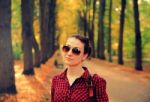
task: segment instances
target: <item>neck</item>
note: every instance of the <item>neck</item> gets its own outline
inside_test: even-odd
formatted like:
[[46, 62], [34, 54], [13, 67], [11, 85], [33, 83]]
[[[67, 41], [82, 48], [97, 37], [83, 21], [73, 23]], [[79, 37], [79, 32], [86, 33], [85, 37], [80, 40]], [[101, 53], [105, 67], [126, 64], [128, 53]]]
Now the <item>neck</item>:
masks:
[[67, 66], [68, 70], [67, 71], [67, 75], [71, 77], [80, 77], [84, 71], [82, 67], [82, 65], [79, 65], [75, 66]]

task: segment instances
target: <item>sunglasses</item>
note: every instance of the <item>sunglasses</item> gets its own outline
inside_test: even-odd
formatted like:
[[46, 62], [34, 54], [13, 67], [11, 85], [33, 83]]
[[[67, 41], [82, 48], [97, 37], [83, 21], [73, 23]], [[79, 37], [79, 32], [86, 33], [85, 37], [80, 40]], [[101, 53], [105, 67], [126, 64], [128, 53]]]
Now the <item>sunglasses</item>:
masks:
[[75, 55], [80, 55], [80, 51], [81, 52], [77, 47], [71, 48], [70, 46], [66, 45], [65, 44], [62, 48], [63, 52], [67, 53], [68, 52], [71, 50], [73, 51], [71, 52]]

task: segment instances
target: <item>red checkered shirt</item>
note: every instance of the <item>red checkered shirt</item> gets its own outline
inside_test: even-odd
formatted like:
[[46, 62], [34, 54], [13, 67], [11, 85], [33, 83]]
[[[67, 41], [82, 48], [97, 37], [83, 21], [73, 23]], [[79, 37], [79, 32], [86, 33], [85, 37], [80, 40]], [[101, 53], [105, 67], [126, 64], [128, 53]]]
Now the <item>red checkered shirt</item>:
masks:
[[[67, 69], [62, 73], [53, 77], [52, 81], [51, 92], [51, 102], [89, 102], [88, 89], [87, 82], [89, 74], [89, 72], [87, 68], [84, 68], [85, 71], [81, 77], [77, 78], [71, 86], [70, 86], [69, 82], [67, 78]], [[108, 96], [106, 92], [106, 81], [102, 78], [96, 74], [93, 77], [93, 84], [96, 90], [96, 98], [97, 102], [109, 102]]]

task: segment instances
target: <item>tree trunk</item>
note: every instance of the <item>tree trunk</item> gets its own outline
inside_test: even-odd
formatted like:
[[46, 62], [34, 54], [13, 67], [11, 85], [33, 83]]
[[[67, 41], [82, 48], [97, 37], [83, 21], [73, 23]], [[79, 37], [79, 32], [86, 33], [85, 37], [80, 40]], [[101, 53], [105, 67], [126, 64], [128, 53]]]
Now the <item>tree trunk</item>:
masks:
[[143, 70], [142, 65], [142, 56], [141, 41], [141, 37], [140, 26], [139, 15], [138, 4], [138, 0], [133, 0], [133, 4], [134, 14], [135, 28], [135, 50], [136, 54], [135, 65], [135, 69], [140, 71]]
[[49, 52], [49, 57], [50, 57], [54, 54], [55, 48], [55, 12], [56, 4], [56, 0], [52, 0], [50, 1], [49, 10], [49, 18], [50, 16], [49, 21], [50, 19], [49, 23], [48, 27], [49, 25], [48, 29], [49, 28], [50, 39], [49, 42], [50, 40], [50, 45], [49, 45], [51, 50]]
[[48, 0], [40, 0], [40, 35], [41, 43], [40, 41], [41, 45], [41, 62], [44, 63], [48, 60], [49, 57], [48, 52], [49, 51], [51, 50], [49, 46], [50, 46], [50, 40], [49, 42], [50, 35], [48, 35], [49, 31], [48, 33], [48, 27], [49, 17], [48, 13], [49, 13], [48, 5], [49, 7], [48, 2], [49, 4]]
[[88, 0], [83, 1], [85, 2], [85, 9], [83, 11], [83, 17], [84, 29], [84, 36], [88, 36], [87, 31], [88, 33], [88, 22], [87, 18], [88, 14]]
[[120, 21], [120, 27], [119, 36], [119, 40], [118, 53], [118, 64], [123, 64], [123, 37], [124, 23], [125, 12], [126, 4], [126, 0], [122, 0], [121, 3], [121, 8]]
[[112, 0], [110, 0], [109, 11], [109, 21], [108, 30], [109, 28], [108, 37], [108, 58], [109, 62], [112, 62], [112, 58], [111, 51], [112, 51], [111, 48], [112, 50], [111, 45], [111, 23], [112, 9]]
[[11, 0], [0, 0], [0, 93], [11, 93], [15, 94], [16, 93], [15, 78], [14, 66], [13, 57], [12, 47], [11, 43], [12, 45], [11, 32]]
[[88, 35], [87, 34], [87, 11], [83, 11], [84, 15], [83, 19], [84, 27], [84, 36]]
[[[96, 0], [94, 0], [93, 3], [93, 14], [91, 24], [91, 28], [89, 28], [90, 32], [89, 30], [89, 38], [91, 42], [92, 50], [93, 51], [92, 56], [95, 57], [95, 49], [94, 36], [94, 23], [95, 19], [96, 5]], [[90, 17], [89, 16], [89, 18], [90, 18]]]
[[105, 59], [104, 50], [105, 52], [104, 41], [104, 20], [105, 6], [105, 0], [101, 0], [100, 3], [101, 1], [100, 5], [101, 3], [99, 11], [99, 22], [98, 26], [99, 24], [98, 35], [98, 43], [97, 54], [98, 58], [103, 59]]
[[29, 75], [33, 75], [34, 74], [33, 63], [32, 47], [32, 43], [33, 27], [33, 7], [34, 3], [33, 0], [21, 0], [21, 4], [22, 16], [22, 31], [23, 47], [23, 51], [24, 57], [23, 55], [24, 61], [24, 69], [23, 74]]
[[34, 57], [33, 64], [34, 62], [34, 67], [40, 67], [41, 63], [41, 57], [40, 53], [41, 55], [39, 48], [39, 47], [34, 35], [33, 34], [35, 33], [32, 33], [31, 37], [32, 41], [32, 45], [34, 49]]

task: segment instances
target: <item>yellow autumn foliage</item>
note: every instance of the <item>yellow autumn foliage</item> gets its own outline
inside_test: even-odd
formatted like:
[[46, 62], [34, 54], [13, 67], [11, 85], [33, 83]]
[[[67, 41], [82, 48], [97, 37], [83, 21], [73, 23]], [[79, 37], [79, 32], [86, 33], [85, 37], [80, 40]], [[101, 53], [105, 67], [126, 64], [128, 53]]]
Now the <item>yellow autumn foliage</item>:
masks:
[[40, 29], [39, 24], [40, 26], [39, 21], [37, 18], [35, 21], [34, 19], [33, 26], [34, 28], [34, 32], [35, 38], [38, 43], [40, 43]]
[[56, 16], [57, 16], [57, 20], [56, 25], [58, 29], [59, 31], [60, 29], [59, 38], [59, 43], [61, 44], [65, 43], [66, 40], [68, 36], [70, 36], [72, 34], [77, 33], [79, 28], [78, 27], [78, 26], [77, 22], [78, 16], [77, 12], [80, 8], [81, 10], [82, 2], [81, 0], [58, 0], [57, 3], [57, 4], [63, 8], [64, 9], [62, 9], [58, 12]]

